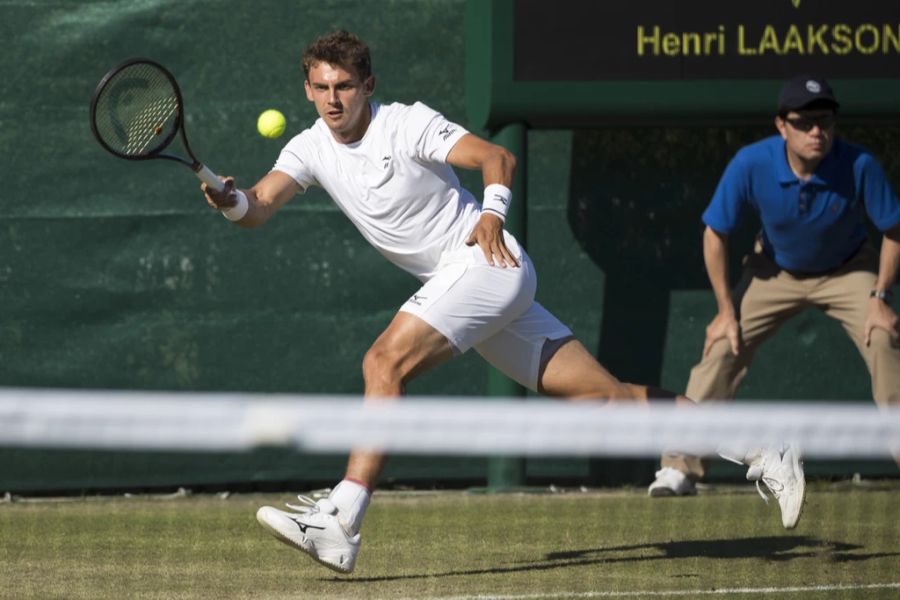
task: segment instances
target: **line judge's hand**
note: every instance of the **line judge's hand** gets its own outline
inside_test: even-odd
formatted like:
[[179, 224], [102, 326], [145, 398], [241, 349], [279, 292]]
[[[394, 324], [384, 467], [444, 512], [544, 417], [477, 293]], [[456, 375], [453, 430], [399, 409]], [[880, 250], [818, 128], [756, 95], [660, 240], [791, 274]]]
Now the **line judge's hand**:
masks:
[[519, 263], [505, 244], [503, 233], [503, 221], [497, 216], [485, 211], [481, 216], [466, 241], [466, 246], [471, 246], [477, 243], [482, 250], [488, 264], [492, 266], [499, 266], [504, 268], [508, 266], [520, 267]]
[[221, 210], [231, 208], [237, 204], [237, 197], [234, 193], [235, 190], [234, 177], [218, 177], [225, 183], [224, 188], [220, 191], [210, 189], [205, 183], [201, 183], [200, 187], [204, 194], [207, 203], [213, 208], [217, 210]]
[[897, 331], [900, 326], [900, 319], [891, 306], [877, 298], [870, 299], [870, 307], [864, 325], [864, 337], [866, 346], [870, 345], [872, 331], [876, 328], [880, 328], [888, 332], [894, 344], [900, 343], [900, 332]]
[[706, 334], [703, 351], [703, 357], [707, 357], [714, 343], [721, 339], [726, 338], [729, 342], [732, 353], [736, 356], [739, 354], [739, 350], [741, 338], [740, 325], [733, 313], [732, 314], [719, 312], [706, 328]]

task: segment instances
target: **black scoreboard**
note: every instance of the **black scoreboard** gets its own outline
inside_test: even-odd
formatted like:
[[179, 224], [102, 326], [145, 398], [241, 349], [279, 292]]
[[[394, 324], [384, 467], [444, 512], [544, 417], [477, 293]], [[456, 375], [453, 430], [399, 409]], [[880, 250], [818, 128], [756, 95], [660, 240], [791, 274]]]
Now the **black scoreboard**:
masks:
[[830, 80], [842, 105], [842, 118], [896, 120], [900, 115], [900, 1], [896, 0], [559, 0], [470, 0], [467, 9], [467, 106], [472, 126], [492, 128], [510, 122], [523, 122], [531, 126], [572, 126], [609, 123], [646, 123], [680, 121], [733, 121], [773, 116], [780, 82], [798, 73], [815, 73]]

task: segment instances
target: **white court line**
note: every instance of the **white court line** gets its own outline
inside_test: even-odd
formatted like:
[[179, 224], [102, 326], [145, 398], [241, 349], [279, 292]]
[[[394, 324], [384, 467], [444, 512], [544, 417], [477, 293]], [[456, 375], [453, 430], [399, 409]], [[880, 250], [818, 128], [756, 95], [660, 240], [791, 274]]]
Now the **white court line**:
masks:
[[692, 596], [739, 594], [772, 594], [838, 591], [891, 589], [900, 589], [900, 581], [890, 583], [866, 584], [849, 584], [779, 587], [700, 589], [688, 590], [632, 591], [560, 592], [517, 594], [437, 596], [391, 599], [394, 600], [517, 600], [552, 599], [609, 598], [644, 597]]

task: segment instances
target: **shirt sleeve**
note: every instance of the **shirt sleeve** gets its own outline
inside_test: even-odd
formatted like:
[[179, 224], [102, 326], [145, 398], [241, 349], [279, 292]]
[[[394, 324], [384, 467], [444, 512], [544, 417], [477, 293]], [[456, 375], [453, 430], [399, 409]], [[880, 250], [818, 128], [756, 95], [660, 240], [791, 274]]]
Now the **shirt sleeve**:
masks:
[[705, 224], [717, 232], [728, 234], [738, 227], [749, 203], [749, 183], [750, 179], [749, 166], [740, 153], [731, 160], [726, 168], [719, 182], [712, 199], [703, 214], [702, 219]]
[[309, 186], [315, 184], [316, 180], [311, 168], [312, 162], [308, 159], [310, 155], [310, 144], [306, 131], [292, 138], [282, 150], [272, 169], [285, 173], [294, 179], [301, 186], [301, 193], [305, 193]]
[[857, 178], [861, 185], [860, 192], [864, 201], [867, 213], [877, 228], [881, 231], [886, 231], [900, 223], [900, 201], [887, 176], [878, 160], [868, 153], [862, 155], [857, 163], [860, 171]]
[[414, 156], [426, 162], [446, 162], [447, 156], [452, 148], [468, 131], [461, 126], [448, 120], [442, 115], [422, 103], [418, 102], [410, 107], [406, 120], [406, 140], [412, 150]]

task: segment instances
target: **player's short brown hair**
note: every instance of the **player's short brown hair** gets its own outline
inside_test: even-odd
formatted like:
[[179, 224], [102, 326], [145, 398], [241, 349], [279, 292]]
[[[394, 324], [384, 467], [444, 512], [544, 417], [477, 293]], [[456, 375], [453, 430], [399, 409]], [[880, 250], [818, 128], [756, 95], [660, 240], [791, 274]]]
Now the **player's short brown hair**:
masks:
[[336, 30], [318, 38], [308, 45], [302, 55], [302, 64], [305, 76], [308, 80], [310, 69], [321, 62], [354, 70], [360, 79], [364, 81], [372, 74], [371, 61], [368, 45], [355, 34], [342, 30]]

